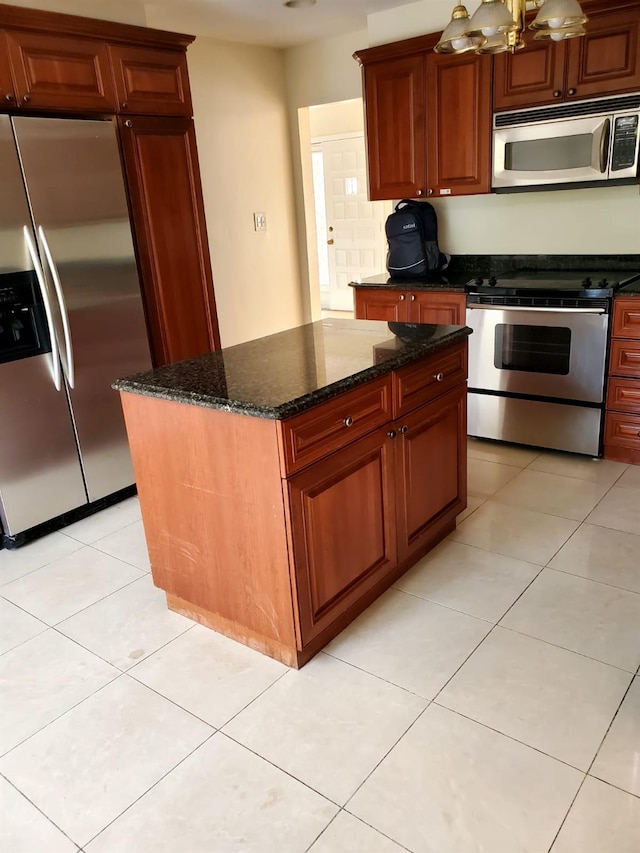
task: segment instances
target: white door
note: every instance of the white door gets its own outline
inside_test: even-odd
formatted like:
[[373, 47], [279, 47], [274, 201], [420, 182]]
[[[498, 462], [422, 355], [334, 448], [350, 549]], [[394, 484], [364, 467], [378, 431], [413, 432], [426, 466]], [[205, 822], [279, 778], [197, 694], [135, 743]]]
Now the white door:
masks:
[[367, 197], [366, 155], [363, 134], [313, 144], [314, 152], [321, 151], [324, 175], [325, 217], [326, 231], [320, 226], [318, 230], [318, 251], [321, 268], [328, 269], [327, 289], [323, 295], [323, 307], [333, 310], [353, 310], [353, 291], [348, 282], [385, 272], [386, 244], [384, 225], [390, 206], [384, 202], [370, 202]]

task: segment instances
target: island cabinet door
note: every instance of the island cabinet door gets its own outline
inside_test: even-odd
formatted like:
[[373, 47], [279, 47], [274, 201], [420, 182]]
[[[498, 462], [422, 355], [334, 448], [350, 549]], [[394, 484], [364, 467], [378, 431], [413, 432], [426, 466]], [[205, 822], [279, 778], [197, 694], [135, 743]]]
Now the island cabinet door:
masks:
[[302, 645], [307, 645], [353, 605], [357, 606], [360, 599], [396, 567], [395, 496], [395, 440], [387, 434], [391, 429], [388, 425], [316, 463], [288, 481], [293, 549]]
[[455, 388], [396, 422], [396, 428], [400, 442], [398, 480], [398, 561], [402, 562], [427, 546], [438, 532], [440, 522], [445, 524], [455, 518], [466, 506], [466, 383]]
[[355, 301], [355, 319], [378, 320], [393, 322], [409, 322], [409, 294], [398, 290], [388, 290], [372, 288], [356, 288]]
[[466, 294], [453, 292], [438, 292], [428, 291], [426, 292], [414, 292], [409, 295], [410, 305], [410, 322], [429, 324], [465, 325], [466, 303]]

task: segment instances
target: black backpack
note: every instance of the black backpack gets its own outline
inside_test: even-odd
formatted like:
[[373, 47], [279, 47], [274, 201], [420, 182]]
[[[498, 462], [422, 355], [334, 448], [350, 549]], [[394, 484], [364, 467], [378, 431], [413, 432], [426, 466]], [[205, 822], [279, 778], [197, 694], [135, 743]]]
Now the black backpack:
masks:
[[438, 272], [447, 266], [447, 258], [438, 249], [438, 228], [436, 211], [430, 203], [403, 199], [395, 207], [395, 211], [387, 217], [385, 228], [388, 244], [387, 269], [391, 277], [405, 278], [425, 277]]

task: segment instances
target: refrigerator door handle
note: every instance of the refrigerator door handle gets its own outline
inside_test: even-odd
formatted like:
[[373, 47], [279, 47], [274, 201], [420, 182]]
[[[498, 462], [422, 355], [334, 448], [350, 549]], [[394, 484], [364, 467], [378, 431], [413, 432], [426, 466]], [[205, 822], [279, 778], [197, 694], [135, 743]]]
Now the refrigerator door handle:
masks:
[[39, 225], [38, 232], [50, 270], [59, 304], [65, 339], [65, 344], [66, 356], [62, 360], [66, 378], [71, 390], [75, 385], [75, 371], [73, 353], [73, 348], [67, 309], [58, 272], [47, 241], [43, 227]]
[[32, 261], [44, 304], [46, 319], [50, 338], [51, 348], [53, 379], [54, 385], [57, 391], [61, 390], [60, 360], [57, 339], [55, 333], [52, 310], [42, 268], [28, 226], [23, 226], [23, 233], [28, 251]]

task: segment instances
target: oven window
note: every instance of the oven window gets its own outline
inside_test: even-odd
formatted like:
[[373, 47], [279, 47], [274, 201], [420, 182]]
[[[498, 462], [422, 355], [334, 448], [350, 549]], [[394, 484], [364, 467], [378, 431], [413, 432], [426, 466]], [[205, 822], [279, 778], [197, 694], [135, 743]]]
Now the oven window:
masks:
[[569, 375], [570, 366], [571, 332], [570, 328], [505, 324], [496, 325], [494, 363], [497, 369], [559, 375]]
[[541, 171], [548, 172], [563, 171], [569, 169], [589, 167], [592, 160], [593, 134], [578, 134], [553, 138], [511, 142], [506, 144], [505, 157], [505, 170], [510, 171]]

